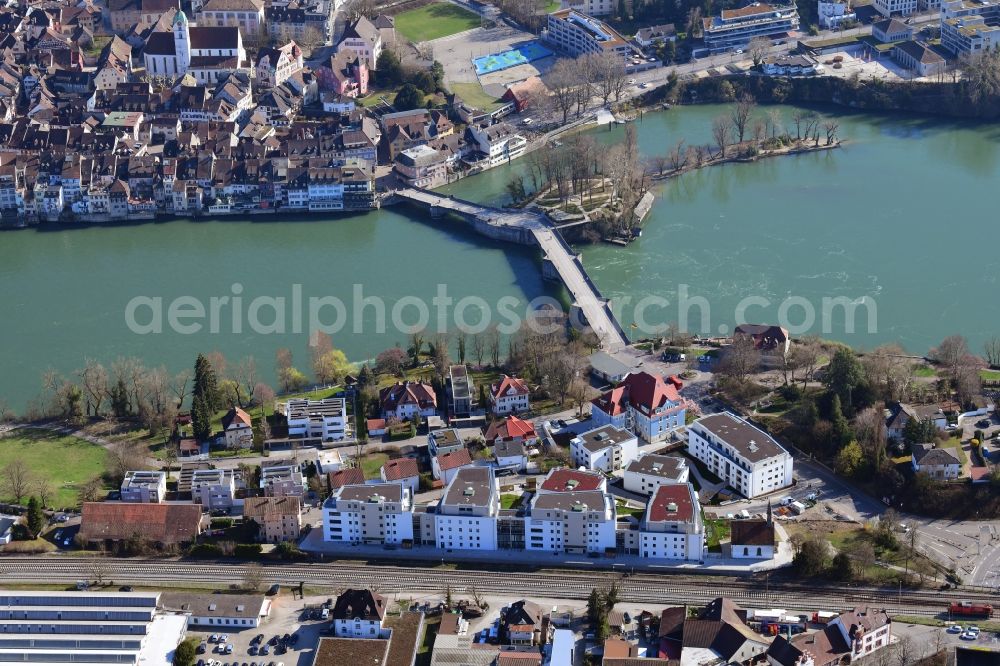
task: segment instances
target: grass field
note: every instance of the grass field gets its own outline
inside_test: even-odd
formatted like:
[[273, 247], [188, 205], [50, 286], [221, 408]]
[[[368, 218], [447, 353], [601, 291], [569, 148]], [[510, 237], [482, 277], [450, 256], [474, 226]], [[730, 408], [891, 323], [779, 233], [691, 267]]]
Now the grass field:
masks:
[[419, 8], [400, 13], [395, 18], [395, 24], [396, 30], [411, 42], [416, 43], [436, 39], [479, 27], [481, 22], [478, 15], [460, 7], [444, 2], [437, 2]]
[[61, 508], [76, 506], [78, 487], [105, 471], [107, 453], [102, 447], [72, 436], [61, 436], [47, 431], [30, 429], [17, 431], [15, 435], [0, 439], [0, 468], [4, 468], [14, 460], [21, 459], [35, 477], [48, 480], [57, 491], [53, 501], [56, 507]]
[[360, 464], [366, 479], [376, 479], [380, 478], [380, 468], [388, 461], [389, 457], [386, 453], [369, 453], [362, 457]]
[[502, 102], [486, 93], [478, 82], [458, 82], [450, 84], [451, 90], [466, 102], [472, 106], [488, 112], [492, 111], [501, 106]]

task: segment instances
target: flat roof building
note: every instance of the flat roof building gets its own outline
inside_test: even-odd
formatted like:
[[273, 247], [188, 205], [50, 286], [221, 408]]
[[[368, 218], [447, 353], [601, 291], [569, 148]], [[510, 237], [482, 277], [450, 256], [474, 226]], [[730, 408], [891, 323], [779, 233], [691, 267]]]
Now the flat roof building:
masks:
[[122, 502], [158, 503], [164, 500], [166, 493], [166, 473], [162, 471], [128, 471], [125, 476], [120, 488]]
[[706, 464], [711, 471], [744, 496], [750, 498], [775, 491], [791, 485], [793, 463], [790, 454], [769, 435], [747, 421], [729, 412], [725, 412], [702, 417], [693, 423], [688, 429], [687, 451], [697, 459]]
[[753, 38], [758, 37], [770, 38], [784, 35], [799, 30], [799, 16], [795, 3], [784, 5], [755, 2], [741, 8], [733, 9], [723, 9], [718, 16], [703, 18], [704, 43], [710, 52], [715, 53], [746, 47]]

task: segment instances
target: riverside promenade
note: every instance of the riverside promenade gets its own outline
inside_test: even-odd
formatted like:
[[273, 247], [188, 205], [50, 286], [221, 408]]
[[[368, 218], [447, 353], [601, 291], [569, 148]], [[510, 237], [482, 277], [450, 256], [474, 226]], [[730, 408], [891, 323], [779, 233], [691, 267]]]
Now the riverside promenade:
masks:
[[526, 245], [537, 245], [543, 252], [543, 275], [548, 278], [557, 278], [570, 293], [579, 322], [591, 328], [606, 350], [615, 351], [629, 344], [628, 337], [611, 310], [608, 300], [604, 298], [585, 270], [578, 254], [574, 253], [559, 233], [551, 225], [543, 213], [531, 210], [495, 208], [417, 188], [408, 187], [394, 190], [387, 198], [386, 203], [406, 202], [429, 211], [432, 217], [440, 217], [446, 214], [452, 214], [462, 218], [478, 232], [490, 238]]

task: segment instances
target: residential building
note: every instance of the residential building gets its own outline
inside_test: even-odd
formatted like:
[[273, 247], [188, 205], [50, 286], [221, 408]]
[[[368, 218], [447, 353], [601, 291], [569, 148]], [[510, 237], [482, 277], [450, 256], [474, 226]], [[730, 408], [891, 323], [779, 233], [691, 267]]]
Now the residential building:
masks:
[[935, 448], [933, 444], [928, 443], [914, 444], [911, 459], [912, 466], [915, 472], [925, 474], [934, 479], [941, 480], [952, 480], [961, 477], [962, 464], [956, 453], [954, 448]]
[[851, 5], [849, 0], [818, 0], [817, 13], [820, 28], [828, 30], [835, 30], [846, 21], [854, 21], [858, 18], [856, 13]]
[[158, 503], [164, 501], [166, 494], [166, 473], [162, 471], [128, 471], [125, 476], [120, 488], [120, 498], [122, 502]]
[[353, 544], [399, 544], [413, 539], [413, 512], [412, 497], [408, 489], [399, 483], [371, 483], [356, 485], [346, 485], [334, 490], [323, 506], [323, 541], [347, 542]]
[[623, 469], [635, 459], [638, 453], [638, 439], [633, 433], [609, 424], [600, 426], [580, 434], [570, 441], [570, 458], [574, 466], [607, 473], [611, 473]]
[[292, 542], [297, 541], [302, 529], [301, 513], [301, 505], [299, 497], [287, 496], [279, 497], [261, 497], [247, 498], [244, 503], [243, 520], [252, 520], [259, 526], [258, 539], [269, 543]]
[[499, 416], [527, 412], [530, 408], [530, 390], [524, 380], [504, 374], [499, 381], [491, 385], [489, 391], [489, 398], [492, 413]]
[[597, 351], [589, 357], [591, 371], [596, 377], [612, 384], [617, 384], [623, 381], [634, 369], [604, 351]]
[[466, 154], [464, 161], [475, 169], [487, 169], [507, 163], [523, 155], [527, 147], [527, 140], [512, 126], [504, 122], [487, 125], [474, 125], [467, 128], [468, 144], [475, 149]]
[[387, 638], [389, 634], [388, 627], [383, 626], [387, 610], [385, 598], [369, 589], [348, 589], [338, 596], [331, 611], [332, 628], [335, 636], [343, 638]]
[[[839, 633], [839, 642], [835, 643], [831, 636], [831, 643], [840, 646], [846, 646], [846, 652], [841, 661], [851, 663], [891, 645], [892, 623], [886, 611], [865, 607], [858, 607], [851, 611], [840, 614], [826, 625], [824, 633], [833, 634]], [[798, 646], [803, 644], [793, 641]]]
[[285, 402], [284, 414], [288, 424], [288, 433], [290, 437], [299, 437], [320, 440], [324, 442], [337, 442], [353, 437], [349, 422], [345, 399], [336, 397], [318, 400], [304, 399], [290, 399]]
[[607, 16], [615, 12], [616, 6], [613, 0], [561, 0], [561, 9], [570, 9], [580, 13], [592, 16]]
[[440, 454], [432, 458], [432, 474], [435, 479], [439, 479], [445, 484], [450, 483], [455, 477], [459, 470], [473, 466], [471, 455], [468, 449], [463, 448], [458, 450]]
[[939, 430], [944, 431], [948, 424], [948, 419], [943, 410], [937, 405], [913, 405], [897, 402], [891, 405], [889, 409], [889, 415], [886, 421], [886, 436], [890, 439], [894, 439], [900, 442], [904, 440], [907, 424], [913, 420], [920, 422], [928, 422], [932, 424]]
[[632, 45], [616, 30], [602, 21], [584, 13], [571, 9], [561, 9], [548, 15], [546, 28], [542, 32], [542, 40], [567, 55], [574, 58], [587, 53], [614, 52], [625, 60], [635, 55], [637, 49]]
[[235, 494], [235, 476], [233, 470], [199, 469], [194, 471], [191, 477], [191, 490], [193, 501], [200, 504], [208, 511], [227, 510], [233, 507]]
[[202, 507], [194, 504], [140, 503], [114, 502], [84, 502], [82, 510], [82, 517], [78, 538], [85, 543], [115, 542], [130, 539], [137, 535], [146, 542], [167, 546], [176, 546], [193, 542], [201, 532]]
[[712, 54], [746, 47], [753, 38], [758, 37], [772, 38], [785, 36], [789, 33], [797, 31], [799, 27], [799, 16], [795, 4], [773, 4], [761, 2], [755, 2], [741, 8], [721, 10], [720, 15], [703, 19], [703, 32], [705, 45]]
[[[551, 93], [542, 80], [537, 76], [532, 76], [522, 81], [509, 84], [501, 100], [514, 105], [513, 111], [520, 113], [532, 107], [542, 105]], [[485, 118], [479, 118], [474, 113], [462, 119], [468, 124], [485, 122]], [[463, 115], [459, 110], [459, 116]]]
[[381, 481], [388, 483], [400, 483], [409, 490], [411, 496], [415, 495], [419, 490], [420, 478], [418, 466], [416, 460], [412, 458], [397, 458], [386, 462], [380, 469]]
[[504, 628], [506, 636], [505, 645], [523, 645], [528, 646], [545, 644], [547, 638], [543, 633], [546, 624], [544, 612], [538, 604], [525, 600], [518, 600], [507, 607], [500, 617], [500, 623]]
[[306, 481], [299, 464], [292, 461], [265, 461], [261, 467], [260, 487], [268, 497], [296, 497], [301, 498], [305, 493], [307, 489]]
[[623, 477], [623, 487], [628, 491], [639, 494], [651, 495], [661, 486], [666, 485], [687, 484], [689, 477], [689, 468], [685, 459], [681, 456], [669, 455], [645, 454], [626, 465]]
[[761, 68], [764, 74], [775, 76], [785, 76], [814, 75], [823, 69], [816, 60], [809, 56], [797, 54], [793, 55], [784, 54], [775, 56], [768, 56], [764, 58]]
[[738, 559], [773, 559], [775, 552], [775, 532], [769, 509], [768, 518], [764, 519], [753, 518], [749, 519], [735, 519], [730, 521], [731, 534], [730, 539], [731, 557]]
[[[376, 665], [387, 666], [410, 666], [416, 662], [418, 648], [425, 632], [423, 612], [405, 612], [398, 616], [386, 616], [382, 623], [382, 631], [389, 638], [357, 638], [353, 637], [337, 638], [321, 637], [315, 652], [315, 658], [311, 661], [312, 666]], [[361, 625], [363, 630], [367, 625], [362, 620]]]
[[337, 47], [337, 52], [349, 51], [366, 62], [369, 69], [376, 69], [378, 60], [383, 48], [381, 31], [368, 19], [362, 16], [346, 28]]
[[900, 42], [912, 39], [913, 29], [902, 21], [893, 18], [876, 22], [872, 24], [872, 35], [881, 42], [885, 43]]
[[337, 9], [341, 3], [337, 0], [304, 0], [297, 2], [281, 0], [268, 3], [265, 8], [265, 19], [270, 38], [281, 40], [287, 39], [302, 40], [300, 43], [317, 40], [324, 44], [330, 43], [334, 37], [335, 18]]
[[538, 436], [532, 423], [521, 419], [516, 416], [510, 415], [499, 421], [492, 421], [484, 430], [484, 438], [488, 444], [495, 444], [501, 441], [517, 441], [529, 447], [537, 443]]
[[448, 180], [448, 163], [446, 155], [425, 144], [420, 144], [403, 150], [396, 155], [394, 161], [394, 170], [397, 176], [408, 186], [422, 188], [433, 188], [446, 184]]
[[662, 485], [657, 488], [650, 499], [643, 519], [639, 537], [639, 555], [644, 558], [689, 560], [698, 561], [702, 559], [705, 542], [705, 536], [699, 501], [691, 484]]
[[621, 384], [591, 402], [591, 417], [596, 426], [608, 424], [635, 432], [639, 437], [648, 442], [657, 442], [666, 440], [674, 430], [685, 425], [687, 401], [682, 398], [674, 385], [664, 382], [660, 376], [641, 371], [626, 376]]
[[255, 38], [262, 31], [264, 23], [264, 0], [207, 0], [196, 15], [197, 21], [200, 26], [213, 27], [237, 27], [241, 33], [249, 38]]
[[437, 410], [437, 397], [431, 385], [423, 382], [404, 381], [384, 388], [380, 392], [380, 407], [384, 418], [396, 418], [400, 420], [410, 419], [416, 414], [425, 417], [434, 416]]
[[[695, 616], [685, 618], [682, 613], [680, 621], [682, 634], [680, 661], [681, 665], [708, 663], [749, 663], [764, 655], [770, 643], [746, 624], [746, 611], [727, 598], [720, 596], [696, 612]], [[661, 619], [661, 635], [665, 630]]]
[[39, 664], [113, 663], [130, 666], [148, 665], [163, 666], [171, 663], [176, 646], [183, 640], [188, 621], [185, 615], [158, 611], [162, 596], [160, 592], [52, 591], [8, 591], [0, 592], [0, 599], [5, 617], [4, 640], [17, 651], [6, 653], [6, 660]]
[[161, 607], [165, 610], [188, 614], [187, 622], [188, 626], [232, 630], [236, 631], [246, 628], [255, 628], [271, 614], [271, 601], [262, 595], [224, 594], [201, 594], [166, 592], [161, 595]]
[[331, 92], [340, 97], [353, 98], [363, 97], [367, 95], [369, 90], [369, 68], [366, 61], [351, 51], [341, 51], [331, 56], [328, 64], [316, 70], [321, 90]]
[[429, 453], [432, 458], [442, 454], [455, 452], [464, 449], [465, 445], [461, 436], [458, 430], [453, 428], [445, 428], [439, 430], [431, 431], [428, 435], [428, 449]]
[[0, 515], [0, 544], [4, 545], [10, 543], [13, 539], [14, 527], [20, 519], [18, 516]]
[[347, 449], [317, 449], [315, 465], [317, 474], [327, 474], [343, 468], [351, 463], [351, 459], [347, 454]]
[[276, 48], [267, 47], [259, 49], [256, 55], [255, 81], [257, 90], [265, 90], [279, 86], [304, 67], [303, 55], [299, 46], [292, 40], [283, 46]]
[[497, 517], [499, 509], [499, 489], [490, 467], [465, 467], [458, 471], [447, 487], [437, 507], [435, 525], [435, 542], [439, 549], [476, 550], [497, 550]]
[[329, 489], [331, 493], [344, 486], [349, 485], [363, 485], [365, 482], [364, 471], [359, 467], [349, 467], [327, 474]]
[[241, 408], [233, 407], [223, 416], [222, 423], [223, 433], [226, 449], [250, 449], [253, 445], [253, 434], [252, 419], [248, 413]]
[[538, 550], [557, 553], [603, 553], [614, 550], [616, 546], [616, 513], [614, 499], [604, 491], [595, 489], [537, 493], [532, 499], [529, 514], [525, 520], [525, 549]]
[[981, 2], [974, 0], [946, 0], [941, 2], [941, 47], [959, 57], [969, 57], [996, 47], [1000, 42], [1000, 7], [997, 3]]
[[944, 57], [931, 48], [921, 43], [910, 40], [896, 44], [892, 52], [892, 56], [895, 61], [918, 77], [929, 77], [943, 73], [947, 67], [947, 63]]
[[497, 469], [507, 469], [517, 472], [521, 472], [525, 470], [527, 466], [527, 458], [524, 445], [519, 441], [513, 441], [501, 440], [494, 445], [494, 456], [496, 463]]
[[154, 32], [147, 41], [143, 53], [147, 74], [152, 76], [179, 77], [190, 72], [197, 82], [203, 85], [214, 84], [227, 77], [234, 71], [250, 72], [250, 66], [239, 29], [234, 27], [206, 27], [190, 26], [183, 11], [178, 11], [174, 19], [171, 32]]
[[895, 16], [908, 16], [917, 12], [917, 0], [875, 0], [873, 6], [883, 17], [888, 18]]
[[690, 455], [707, 465], [708, 469], [744, 496], [750, 498], [776, 491], [792, 484], [792, 457], [772, 437], [747, 421], [729, 412], [725, 412], [700, 418], [689, 426], [687, 448]]
[[377, 437], [384, 436], [387, 432], [387, 427], [386, 420], [381, 418], [366, 419], [366, 428], [367, 434], [371, 437]]
[[467, 417], [473, 413], [475, 396], [473, 383], [465, 365], [453, 365], [449, 367], [448, 392], [452, 416]]
[[649, 49], [654, 48], [668, 42], [676, 42], [677, 36], [674, 24], [661, 24], [641, 28], [636, 32], [635, 43], [643, 49]]

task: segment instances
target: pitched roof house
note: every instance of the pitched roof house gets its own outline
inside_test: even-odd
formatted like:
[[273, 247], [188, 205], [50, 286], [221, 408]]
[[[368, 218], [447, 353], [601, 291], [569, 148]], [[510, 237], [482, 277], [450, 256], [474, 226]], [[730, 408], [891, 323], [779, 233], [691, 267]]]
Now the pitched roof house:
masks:
[[85, 542], [114, 541], [125, 540], [137, 535], [145, 540], [159, 544], [170, 545], [192, 542], [201, 532], [202, 508], [200, 504], [129, 503], [115, 502], [86, 502], [83, 506], [79, 536]]

